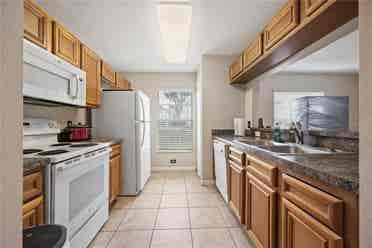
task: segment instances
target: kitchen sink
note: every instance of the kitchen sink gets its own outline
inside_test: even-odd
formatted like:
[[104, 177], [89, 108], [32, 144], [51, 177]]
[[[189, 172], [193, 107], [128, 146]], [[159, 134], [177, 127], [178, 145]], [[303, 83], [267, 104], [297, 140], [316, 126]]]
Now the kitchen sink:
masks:
[[334, 153], [334, 152], [328, 149], [324, 148], [319, 148], [311, 147], [300, 145], [274, 145], [270, 146], [258, 146], [259, 148], [270, 151], [271, 152], [279, 154], [327, 154]]
[[252, 139], [239, 138], [235, 140], [237, 142], [249, 145], [260, 146], [270, 146], [279, 145], [279, 144], [275, 142], [270, 140]]

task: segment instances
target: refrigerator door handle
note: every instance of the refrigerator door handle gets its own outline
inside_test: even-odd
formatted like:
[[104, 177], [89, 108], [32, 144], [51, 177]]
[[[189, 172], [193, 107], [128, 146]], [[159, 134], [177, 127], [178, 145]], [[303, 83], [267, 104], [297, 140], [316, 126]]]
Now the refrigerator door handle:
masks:
[[142, 127], [143, 131], [142, 129], [142, 134], [141, 147], [143, 147], [144, 143], [146, 129], [146, 125], [147, 124], [143, 123]]

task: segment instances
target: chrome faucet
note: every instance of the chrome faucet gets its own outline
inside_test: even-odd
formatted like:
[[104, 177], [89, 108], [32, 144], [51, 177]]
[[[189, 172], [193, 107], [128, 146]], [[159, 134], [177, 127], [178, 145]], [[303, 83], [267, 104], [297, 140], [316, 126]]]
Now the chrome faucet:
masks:
[[304, 144], [304, 133], [302, 129], [302, 124], [298, 121], [296, 122], [295, 123], [295, 127], [296, 139], [296, 143], [299, 144]]

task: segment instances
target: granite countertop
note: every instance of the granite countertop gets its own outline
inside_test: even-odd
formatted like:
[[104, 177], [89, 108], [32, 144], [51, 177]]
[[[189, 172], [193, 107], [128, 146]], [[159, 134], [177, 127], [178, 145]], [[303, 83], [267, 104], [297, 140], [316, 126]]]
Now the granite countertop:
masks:
[[359, 179], [358, 158], [358, 154], [329, 154], [287, 155], [280, 155], [261, 149], [257, 146], [239, 143], [233, 135], [225, 134], [214, 135], [214, 138], [233, 146], [249, 154], [267, 162], [274, 164], [296, 175], [308, 177], [308, 178], [317, 180], [329, 186], [337, 187], [350, 192], [358, 193], [359, 187]]
[[50, 162], [50, 160], [46, 158], [23, 158], [23, 175], [25, 176], [31, 174], [37, 170], [49, 164]]

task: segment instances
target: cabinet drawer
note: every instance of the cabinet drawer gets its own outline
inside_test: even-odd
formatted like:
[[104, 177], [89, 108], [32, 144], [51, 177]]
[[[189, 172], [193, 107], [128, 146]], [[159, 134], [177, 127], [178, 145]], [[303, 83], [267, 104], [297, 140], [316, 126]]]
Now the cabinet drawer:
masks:
[[229, 148], [228, 156], [229, 160], [231, 160], [237, 164], [244, 167], [245, 165], [245, 154], [243, 152], [236, 149], [232, 147]]
[[80, 42], [73, 34], [56, 22], [53, 22], [53, 50], [54, 54], [55, 54], [66, 61], [78, 67], [80, 67]]
[[282, 39], [299, 24], [299, 0], [289, 0], [289, 1], [272, 20], [266, 27], [264, 31], [264, 47], [266, 51], [273, 47], [274, 45]]
[[42, 174], [40, 171], [35, 173], [28, 175], [23, 178], [23, 202], [26, 202], [38, 196], [42, 195], [43, 191], [43, 181]]
[[342, 233], [343, 227], [343, 201], [333, 196], [314, 187], [294, 178], [287, 175], [283, 174], [282, 183], [282, 196], [286, 198], [295, 204], [299, 207], [306, 211], [314, 217], [338, 233]]
[[241, 55], [231, 64], [230, 69], [230, 80], [232, 80], [234, 79], [242, 72], [243, 68], [243, 56]]
[[262, 38], [262, 34], [260, 34], [250, 45], [244, 52], [243, 57], [243, 62], [244, 68], [247, 68], [257, 60], [263, 53]]
[[246, 162], [247, 166], [246, 170], [255, 177], [263, 182], [267, 185], [272, 187], [276, 187], [277, 185], [277, 167], [271, 165], [267, 163], [248, 155], [246, 155]]
[[110, 157], [114, 157], [120, 155], [121, 153], [121, 146], [122, 145], [119, 144], [111, 146], [112, 150], [110, 154]]
[[330, 0], [303, 0], [303, 1], [305, 12], [306, 17], [309, 17], [313, 15], [315, 11], [316, 11], [324, 4]]
[[37, 6], [33, 1], [29, 0], [24, 0], [24, 37], [34, 43], [46, 49], [48, 48], [48, 29], [47, 31], [49, 19], [47, 13]]
[[110, 85], [115, 86], [116, 86], [116, 75], [114, 70], [108, 64], [103, 61], [102, 62], [101, 68], [102, 72], [102, 77], [104, 77], [108, 82], [109, 80]]

